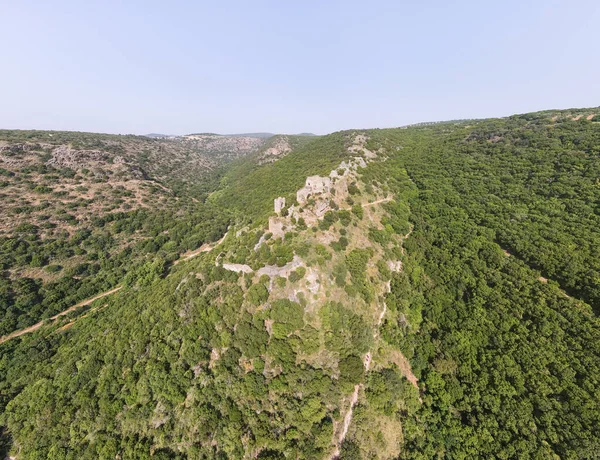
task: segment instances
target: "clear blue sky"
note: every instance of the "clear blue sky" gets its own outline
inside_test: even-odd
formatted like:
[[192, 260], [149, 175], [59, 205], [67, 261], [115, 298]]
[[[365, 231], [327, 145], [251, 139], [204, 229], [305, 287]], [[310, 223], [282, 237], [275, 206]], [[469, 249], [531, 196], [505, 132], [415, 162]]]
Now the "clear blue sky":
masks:
[[76, 130], [122, 133], [250, 132], [255, 131], [325, 133], [342, 129], [397, 126], [420, 121], [497, 116], [551, 108], [600, 106], [600, 0], [461, 1], [259, 1], [0, 1], [0, 128]]

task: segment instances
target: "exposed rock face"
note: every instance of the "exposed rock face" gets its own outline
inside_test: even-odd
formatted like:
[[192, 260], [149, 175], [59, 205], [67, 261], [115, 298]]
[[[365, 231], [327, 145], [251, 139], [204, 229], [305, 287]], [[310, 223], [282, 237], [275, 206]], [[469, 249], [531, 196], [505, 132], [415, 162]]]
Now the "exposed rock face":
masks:
[[3, 141], [0, 147], [0, 153], [9, 153], [15, 154], [28, 152], [35, 149], [38, 146], [35, 144], [21, 143], [17, 143], [9, 144]]
[[329, 193], [331, 189], [331, 184], [332, 182], [330, 177], [310, 176], [306, 179], [305, 185], [302, 189], [298, 190], [297, 195], [297, 199], [298, 203], [303, 204], [307, 201], [310, 196], [323, 193]]
[[287, 137], [281, 136], [277, 136], [269, 141], [271, 145], [267, 148], [260, 154], [259, 161], [260, 164], [268, 163], [276, 161], [279, 157], [284, 156], [292, 150]]
[[396, 261], [391, 261], [391, 260], [387, 262], [388, 268], [393, 272], [401, 272], [402, 270], [402, 263], [400, 260]]
[[[57, 167], [72, 167], [76, 168], [94, 163], [106, 162], [109, 157], [108, 153], [97, 150], [75, 150], [65, 145], [61, 145], [53, 150], [51, 158], [47, 162], [47, 164]], [[119, 161], [119, 163], [123, 163], [125, 161]]]
[[184, 143], [192, 144], [196, 147], [208, 151], [226, 151], [238, 153], [249, 153], [255, 151], [264, 144], [265, 139], [251, 137], [237, 136], [223, 136], [211, 134], [195, 134], [182, 137]]
[[361, 157], [356, 157], [354, 158], [358, 165], [359, 166], [362, 168], [366, 168], [367, 164], [365, 160]]
[[355, 136], [355, 141], [353, 145], [349, 149], [350, 151], [363, 154], [367, 159], [372, 159], [376, 157], [378, 153], [368, 150], [365, 145], [367, 141], [367, 136], [363, 134]]
[[309, 291], [313, 294], [317, 294], [319, 292], [321, 285], [319, 277], [319, 273], [316, 269], [308, 267], [305, 278], [306, 282], [306, 286]]
[[259, 240], [254, 247], [254, 251], [258, 251], [258, 250], [266, 240], [265, 235], [264, 233], [260, 238]]
[[286, 201], [284, 197], [279, 197], [274, 199], [274, 212], [278, 214], [280, 214], [283, 208], [285, 208], [285, 201]]
[[245, 264], [244, 264], [223, 263], [223, 268], [227, 270], [232, 271], [239, 273], [252, 273], [253, 271], [251, 267]]

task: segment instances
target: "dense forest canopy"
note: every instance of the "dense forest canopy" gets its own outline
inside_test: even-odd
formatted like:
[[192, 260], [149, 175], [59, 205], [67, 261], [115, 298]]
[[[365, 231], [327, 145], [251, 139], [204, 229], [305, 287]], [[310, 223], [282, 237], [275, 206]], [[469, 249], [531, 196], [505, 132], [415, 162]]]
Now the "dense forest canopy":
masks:
[[[317, 138], [275, 140], [261, 150], [222, 165], [176, 200], [165, 199], [165, 208], [142, 207], [124, 212], [108, 212], [82, 223], [73, 233], [25, 227], [0, 239], [2, 336], [46, 320], [37, 330], [0, 343], [0, 451], [21, 458], [422, 458], [596, 458], [600, 449], [600, 266], [600, 109], [537, 112], [500, 119], [455, 121], [393, 129], [341, 132]], [[53, 321], [48, 318], [81, 300], [117, 286], [121, 289]], [[8, 171], [5, 180], [33, 181], [32, 174], [61, 175], [60, 171]], [[64, 132], [60, 142], [87, 142]], [[273, 199], [286, 198], [275, 214]], [[35, 278], [35, 267], [52, 277]]]

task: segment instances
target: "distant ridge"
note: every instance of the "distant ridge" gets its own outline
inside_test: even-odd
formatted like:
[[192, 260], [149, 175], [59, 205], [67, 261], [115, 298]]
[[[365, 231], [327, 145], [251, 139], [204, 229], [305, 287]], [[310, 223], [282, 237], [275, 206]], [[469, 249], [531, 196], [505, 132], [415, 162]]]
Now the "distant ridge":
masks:
[[[146, 137], [174, 137], [197, 136], [211, 136], [234, 137], [252, 137], [258, 139], [267, 139], [279, 135], [274, 133], [242, 133], [228, 134], [206, 133], [194, 133], [186, 134], [183, 136], [172, 136], [165, 134], [156, 134], [147, 134]], [[290, 136], [316, 136], [316, 134], [310, 133], [302, 133], [298, 134], [290, 134]]]
[[[229, 134], [225, 136], [238, 137], [246, 137], [265, 138], [269, 138], [277, 135], [278, 134], [270, 133], [243, 133], [239, 134]], [[297, 134], [294, 135], [298, 136], [316, 136], [315, 134], [311, 133], [301, 133]]]
[[174, 138], [179, 136], [165, 134], [155, 133], [151, 133], [149, 134], [143, 135], [144, 137], [155, 138], [155, 139], [162, 138]]
[[228, 134], [225, 136], [238, 137], [247, 137], [262, 138], [266, 139], [275, 136], [275, 133], [260, 132], [258, 133], [248, 133], [232, 134]]

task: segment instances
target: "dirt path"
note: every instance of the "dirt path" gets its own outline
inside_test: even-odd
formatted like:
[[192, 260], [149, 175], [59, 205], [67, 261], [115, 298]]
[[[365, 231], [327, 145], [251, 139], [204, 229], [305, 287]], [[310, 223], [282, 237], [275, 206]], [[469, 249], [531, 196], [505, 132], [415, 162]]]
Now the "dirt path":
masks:
[[340, 454], [340, 448], [346, 436], [352, 419], [353, 413], [353, 409], [356, 404], [358, 400], [358, 395], [360, 387], [360, 384], [356, 384], [350, 402], [350, 407], [344, 418], [343, 427], [339, 437], [338, 442], [334, 451], [330, 458], [333, 459], [338, 458]]
[[[388, 196], [388, 197], [376, 200], [376, 201], [369, 203], [362, 203], [361, 205], [363, 208], [372, 206], [383, 203], [388, 202], [393, 200], [393, 196]], [[339, 208], [342, 210], [346, 210], [350, 211], [352, 208], [352, 206], [344, 206]]]
[[[86, 306], [103, 297], [107, 296], [116, 292], [123, 288], [120, 286], [111, 290], [104, 292], [70, 307], [67, 309], [51, 317], [50, 320], [54, 321], [60, 317], [66, 315], [71, 312], [81, 307]], [[44, 325], [44, 321], [41, 321], [31, 326], [21, 330], [13, 332], [6, 336], [0, 337], [0, 344], [17, 337], [33, 332], [38, 329]]]
[[[339, 457], [340, 452], [340, 448], [347, 434], [353, 415], [353, 410], [358, 401], [358, 396], [360, 388], [363, 384], [358, 384], [354, 386], [354, 391], [350, 400], [350, 406], [344, 418], [342, 429], [338, 438], [334, 452], [330, 458], [333, 459]], [[379, 328], [387, 311], [387, 306], [384, 301], [382, 310], [378, 318], [378, 321], [373, 333], [374, 340], [376, 343], [379, 336]], [[368, 351], [365, 356], [363, 362], [365, 369], [365, 374], [369, 372], [372, 360], [372, 356], [371, 351]]]
[[173, 262], [173, 265], [176, 265], [183, 261], [186, 261], [202, 253], [210, 251], [222, 243], [228, 234], [228, 232], [226, 232], [221, 239], [216, 242], [203, 244], [201, 247], [193, 251], [188, 252], [181, 254], [181, 258]]
[[[411, 225], [409, 230], [402, 238], [403, 243], [412, 233], [414, 229], [414, 225]], [[401, 254], [404, 255], [405, 255], [404, 244], [402, 244], [401, 249]]]
[[[110, 290], [102, 293], [78, 303], [59, 313], [51, 317], [50, 320], [54, 321], [63, 316], [84, 306], [86, 306], [101, 298], [112, 294], [122, 289], [122, 285]], [[196, 250], [182, 255], [183, 258], [174, 262], [174, 266], [183, 260], [188, 260], [204, 252], [208, 252], [223, 242], [228, 233], [227, 231], [222, 238], [216, 242], [212, 243], [206, 243]], [[0, 337], [0, 344], [12, 339], [35, 331], [44, 325], [44, 321], [39, 322], [22, 330], [15, 331], [5, 336]]]
[[66, 310], [65, 310], [50, 318], [51, 320], [55, 320], [62, 316], [63, 316], [81, 307], [89, 305], [94, 302], [94, 301], [114, 293], [122, 289], [122, 286], [119, 286], [111, 290], [106, 291], [93, 297], [83, 301], [73, 306]]
[[[350, 406], [344, 417], [343, 425], [333, 453], [329, 459], [335, 459], [339, 457], [340, 453], [340, 448], [346, 436], [353, 417], [353, 410], [358, 401], [359, 390], [362, 384], [356, 384], [350, 402]], [[410, 365], [407, 359], [398, 351], [397, 361], [402, 372], [409, 382], [418, 389], [418, 384], [416, 378], [410, 369]], [[383, 301], [383, 307], [380, 312], [373, 334], [374, 341], [376, 344], [379, 337], [379, 330], [387, 311], [387, 305]], [[369, 372], [372, 362], [372, 355], [370, 350], [365, 355], [363, 362], [365, 369], [365, 374]], [[390, 196], [371, 203], [363, 204], [362, 207], [370, 206], [390, 201], [394, 198]], [[402, 241], [406, 240], [410, 236], [414, 228], [412, 225], [407, 234], [403, 236]], [[404, 247], [402, 246], [402, 253], [404, 253]]]
[[374, 202], [363, 204], [362, 205], [363, 208], [366, 207], [375, 205], [391, 201], [393, 198], [390, 196], [388, 197], [374, 201]]
[[[360, 388], [363, 384], [358, 384], [354, 386], [354, 391], [350, 400], [350, 406], [344, 418], [342, 429], [338, 438], [334, 452], [330, 458], [333, 459], [339, 457], [340, 452], [340, 448], [347, 434], [353, 415], [353, 410], [358, 401], [358, 396]], [[379, 330], [387, 310], [387, 306], [385, 302], [383, 302], [383, 307], [380, 312], [376, 326], [373, 331], [373, 335], [374, 343], [377, 343], [379, 336]], [[370, 350], [365, 355], [363, 362], [365, 370], [365, 374], [369, 372], [372, 361], [372, 354]], [[379, 202], [389, 201], [391, 198], [387, 199], [379, 200]], [[375, 201], [370, 204], [377, 204]]]
[[69, 322], [55, 330], [54, 333], [58, 333], [68, 329], [71, 327], [78, 321], [89, 316], [91, 314], [107, 306], [109, 304], [105, 304], [101, 306], [103, 307], [98, 306], [91, 309], [84, 314], [73, 319]]

